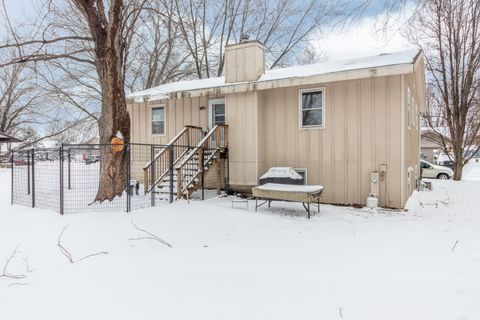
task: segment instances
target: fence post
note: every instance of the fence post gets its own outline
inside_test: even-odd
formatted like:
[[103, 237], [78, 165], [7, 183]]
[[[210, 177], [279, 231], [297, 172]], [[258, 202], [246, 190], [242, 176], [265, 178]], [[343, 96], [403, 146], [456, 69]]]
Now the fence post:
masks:
[[70, 149], [69, 147], [67, 151], [67, 155], [68, 167], [67, 166], [68, 173], [67, 171], [68, 177], [68, 188], [70, 191], [71, 187], [71, 156]]
[[171, 203], [173, 202], [173, 198], [174, 180], [174, 165], [173, 167], [174, 161], [174, 156], [173, 151], [174, 153], [174, 149], [173, 145], [170, 145], [169, 148], [169, 171], [170, 175], [169, 180], [169, 202]]
[[133, 192], [131, 184], [131, 148], [130, 144], [126, 144], [127, 160], [128, 161], [127, 168], [127, 212], [130, 212], [131, 210], [131, 195]]
[[28, 150], [27, 153], [27, 194], [30, 194], [31, 192], [31, 188], [30, 181], [31, 177], [30, 172], [31, 168], [30, 167], [30, 150]]
[[154, 153], [154, 145], [152, 145], [150, 146], [151, 152], [151, 164], [150, 168], [151, 172], [150, 171], [151, 195], [151, 206], [154, 207], [155, 205], [155, 185], [154, 187], [155, 179], [155, 172]]
[[12, 149], [11, 151], [10, 157], [11, 171], [11, 205], [13, 205], [14, 201], [14, 153]]
[[202, 200], [206, 199], [205, 198], [204, 196], [205, 186], [205, 182], [204, 184], [205, 178], [205, 151], [203, 147], [202, 146], [201, 161], [201, 171], [202, 189]]
[[35, 207], [35, 154], [34, 149], [31, 149], [31, 157], [32, 163], [31, 170], [32, 170], [31, 174], [32, 178], [32, 207]]
[[59, 158], [60, 166], [59, 170], [60, 178], [59, 176], [60, 184], [60, 193], [60, 206], [59, 210], [62, 215], [64, 214], [64, 169], [63, 148], [63, 144], [62, 144], [59, 149]]

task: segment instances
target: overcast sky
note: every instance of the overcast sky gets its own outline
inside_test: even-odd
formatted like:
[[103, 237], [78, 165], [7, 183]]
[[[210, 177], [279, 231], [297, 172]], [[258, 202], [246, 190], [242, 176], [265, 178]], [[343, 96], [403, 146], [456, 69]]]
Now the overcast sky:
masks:
[[376, 17], [369, 17], [355, 23], [345, 31], [339, 31], [330, 33], [321, 38], [314, 41], [315, 46], [325, 52], [326, 60], [333, 60], [373, 55], [382, 53], [406, 50], [413, 48], [405, 38], [400, 35], [398, 31], [392, 31], [384, 35], [375, 25]]
[[389, 27], [386, 32], [381, 28], [384, 14], [385, 6], [384, 1], [380, 0], [373, 0], [363, 18], [356, 21], [343, 30], [327, 30], [317, 37], [314, 41], [315, 47], [323, 51], [325, 55], [326, 60], [333, 60], [374, 55], [382, 53], [407, 50], [414, 47], [401, 35], [399, 31], [405, 25], [408, 15], [412, 12], [414, 7], [413, 1], [408, 0], [404, 11], [395, 13], [391, 13], [391, 17]]
[[[371, 55], [408, 49], [413, 47], [397, 32], [390, 32], [385, 35], [381, 32], [378, 32], [379, 27], [375, 25], [378, 21], [383, 12], [385, 5], [383, 0], [373, 0], [365, 13], [365, 17], [357, 21], [344, 30], [326, 30], [321, 34], [315, 36], [313, 42], [315, 47], [324, 52], [326, 60], [333, 60]], [[36, 11], [34, 7], [38, 6], [39, 0], [6, 0], [6, 5], [11, 17], [15, 22], [19, 22], [25, 18], [32, 18]], [[405, 22], [400, 18], [396, 25], [400, 25]], [[359, 0], [354, 0], [351, 3], [353, 7]]]

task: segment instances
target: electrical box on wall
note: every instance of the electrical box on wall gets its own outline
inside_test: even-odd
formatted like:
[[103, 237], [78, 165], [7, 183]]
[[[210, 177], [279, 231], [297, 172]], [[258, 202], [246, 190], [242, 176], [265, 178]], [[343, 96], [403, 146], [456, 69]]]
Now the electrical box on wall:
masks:
[[387, 165], [385, 164], [381, 164], [380, 167], [380, 181], [384, 181], [385, 178], [387, 173]]

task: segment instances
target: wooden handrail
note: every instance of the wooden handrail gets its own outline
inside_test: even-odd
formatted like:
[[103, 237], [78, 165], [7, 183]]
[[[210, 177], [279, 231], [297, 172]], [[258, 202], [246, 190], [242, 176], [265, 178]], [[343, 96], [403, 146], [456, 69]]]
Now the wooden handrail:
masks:
[[167, 150], [169, 146], [174, 144], [177, 140], [179, 140], [182, 135], [187, 131], [188, 131], [190, 127], [194, 128], [194, 126], [186, 126], [166, 145], [168, 146], [163, 148], [154, 156], [155, 157], [142, 168], [145, 170], [152, 165], [153, 161], [154, 162]]
[[198, 144], [182, 162], [176, 166], [176, 169], [179, 168], [183, 167], [194, 155], [194, 154], [198, 152], [199, 148], [202, 147], [202, 149], [211, 136], [217, 132], [218, 128], [222, 127], [227, 128], [228, 126], [229, 125], [217, 124]]
[[[169, 160], [171, 156], [173, 159], [173, 166], [187, 153], [190, 148], [190, 144], [197, 145], [196, 141], [201, 137], [201, 132], [202, 128], [198, 126], [186, 125], [173, 139], [156, 154], [154, 156], [143, 168], [144, 174], [144, 186], [145, 194], [151, 191], [168, 173], [170, 171], [166, 164]], [[157, 173], [158, 169], [151, 169], [157, 166], [162, 169]], [[181, 139], [183, 139], [180, 144], [176, 143]], [[173, 155], [169, 154], [170, 149]], [[149, 172], [153, 170], [156, 172]], [[191, 141], [192, 137], [194, 141]]]
[[[227, 148], [228, 144], [227, 140], [228, 136], [228, 125], [218, 124], [198, 143], [198, 145], [194, 148], [184, 157], [180, 163], [175, 166], [177, 182], [177, 198], [180, 198], [185, 190], [194, 182], [204, 169], [204, 165], [213, 160], [215, 156], [219, 156], [221, 149]], [[183, 168], [188, 165], [189, 161], [191, 161], [195, 154], [199, 154], [197, 172], [190, 177], [188, 181], [183, 181], [184, 177], [182, 173]], [[206, 150], [214, 150], [205, 163], [203, 162], [203, 155]], [[215, 148], [211, 148], [209, 144], [212, 138], [214, 138]], [[223, 145], [221, 145], [222, 142], [221, 135], [223, 128]], [[199, 159], [201, 155], [202, 159]]]

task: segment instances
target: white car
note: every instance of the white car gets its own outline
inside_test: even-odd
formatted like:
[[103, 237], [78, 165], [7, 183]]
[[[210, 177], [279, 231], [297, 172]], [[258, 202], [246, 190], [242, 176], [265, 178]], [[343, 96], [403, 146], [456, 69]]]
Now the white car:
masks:
[[423, 160], [420, 160], [421, 176], [423, 178], [449, 179], [453, 177], [453, 170], [447, 167], [438, 165], [435, 165]]

